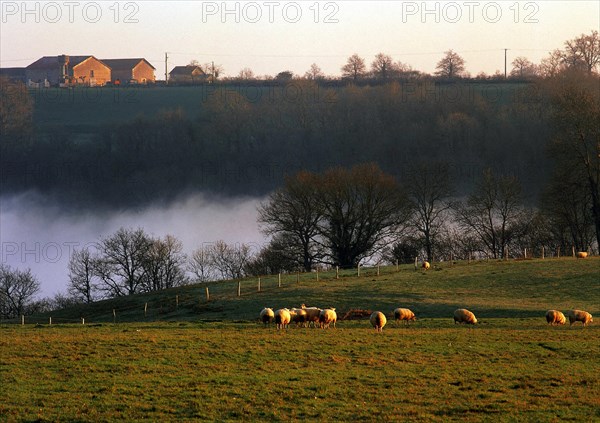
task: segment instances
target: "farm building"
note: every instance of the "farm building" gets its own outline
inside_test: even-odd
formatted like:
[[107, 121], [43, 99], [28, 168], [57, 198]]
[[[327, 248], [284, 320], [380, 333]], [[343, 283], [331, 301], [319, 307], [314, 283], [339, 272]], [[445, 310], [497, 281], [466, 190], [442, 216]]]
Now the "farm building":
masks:
[[84, 56], [73, 56], [62, 55], [58, 56], [44, 56], [31, 64], [25, 68], [25, 77], [28, 83], [30, 82], [37, 83], [47, 81], [50, 85], [67, 84], [71, 84], [95, 86], [102, 85], [111, 80], [111, 68], [101, 61], [90, 55]]
[[185, 66], [176, 66], [169, 74], [169, 82], [178, 83], [192, 83], [203, 82], [207, 80], [208, 76], [202, 69], [200, 66], [192, 65]]
[[131, 83], [147, 84], [148, 83], [155, 83], [155, 67], [151, 65], [148, 61], [143, 58], [127, 58], [123, 59], [102, 59], [102, 62], [109, 66], [111, 69], [111, 81], [116, 84]]

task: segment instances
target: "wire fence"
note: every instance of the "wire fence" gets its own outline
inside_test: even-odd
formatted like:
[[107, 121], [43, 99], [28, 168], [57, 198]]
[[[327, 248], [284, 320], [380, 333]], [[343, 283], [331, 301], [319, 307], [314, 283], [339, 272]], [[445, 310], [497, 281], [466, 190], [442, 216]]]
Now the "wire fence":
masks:
[[[223, 301], [228, 301], [287, 288], [310, 282], [322, 282], [355, 277], [377, 277], [405, 271], [426, 271], [442, 264], [453, 266], [459, 262], [468, 265], [478, 262], [488, 261], [490, 257], [482, 258], [475, 254], [469, 254], [467, 260], [456, 261], [452, 260], [432, 263], [422, 261], [416, 256], [413, 264], [409, 265], [396, 263], [392, 266], [358, 266], [354, 269], [342, 269], [338, 267], [325, 269], [318, 268], [311, 272], [282, 273], [238, 280], [218, 281], [183, 286], [167, 290], [122, 297], [76, 306], [67, 310], [68, 317], [63, 317], [65, 310], [44, 313], [39, 315], [22, 315], [16, 318], [0, 319], [0, 325], [51, 325], [114, 323], [137, 321], [158, 321], [164, 319], [174, 320], [179, 316], [192, 313], [197, 316], [205, 312], [220, 311], [212, 306]], [[538, 250], [538, 254], [533, 254], [533, 250], [524, 249], [522, 257], [509, 258], [513, 260], [563, 258], [558, 250], [548, 254], [543, 247]], [[577, 252], [574, 247], [567, 257], [586, 258], [588, 253]], [[500, 260], [509, 261], [508, 253]], [[72, 316], [79, 313], [78, 317]]]

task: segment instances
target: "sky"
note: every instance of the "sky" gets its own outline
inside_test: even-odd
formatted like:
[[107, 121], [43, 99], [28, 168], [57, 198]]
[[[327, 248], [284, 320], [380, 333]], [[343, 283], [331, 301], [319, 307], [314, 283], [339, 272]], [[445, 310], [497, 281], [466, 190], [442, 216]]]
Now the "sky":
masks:
[[507, 49], [508, 67], [515, 57], [524, 56], [537, 63], [552, 50], [563, 47], [565, 41], [600, 28], [600, 1], [569, 0], [535, 1], [446, 1], [442, 2], [404, 1], [157, 1], [79, 1], [29, 2], [1, 0], [0, 67], [24, 67], [43, 55], [93, 55], [100, 58], [144, 57], [155, 66], [157, 79], [164, 79], [166, 52], [168, 70], [196, 59], [201, 64], [213, 62], [223, 67], [225, 76], [236, 76], [242, 68], [251, 68], [256, 75], [275, 75], [285, 69], [302, 76], [314, 62], [328, 75], [339, 76], [348, 57], [355, 53], [364, 58], [369, 66], [377, 53], [383, 52], [419, 71], [434, 73], [436, 64], [447, 50], [453, 49], [465, 59], [467, 69], [471, 74], [504, 72], [504, 49]]

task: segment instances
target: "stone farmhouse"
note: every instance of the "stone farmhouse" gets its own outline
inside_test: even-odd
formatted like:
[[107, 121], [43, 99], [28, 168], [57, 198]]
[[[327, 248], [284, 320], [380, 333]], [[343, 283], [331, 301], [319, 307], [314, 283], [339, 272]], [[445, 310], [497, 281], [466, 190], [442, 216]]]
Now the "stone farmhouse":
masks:
[[122, 84], [126, 83], [141, 84], [155, 83], [155, 67], [143, 58], [126, 58], [124, 59], [102, 59], [103, 63], [110, 67], [111, 71], [111, 80], [113, 84]]
[[185, 66], [177, 66], [172, 69], [169, 73], [169, 82], [175, 83], [179, 83], [190, 84], [204, 82], [208, 79], [208, 75], [204, 72], [200, 66], [192, 65]]
[[[155, 82], [154, 67], [146, 60], [142, 58], [124, 59], [110, 59], [100, 60], [92, 55], [78, 56], [58, 55], [60, 56], [45, 56], [37, 60], [25, 68], [21, 74], [24, 81], [30, 86], [71, 86], [75, 85], [92, 86], [102, 86], [108, 83], [146, 84]], [[16, 72], [13, 67], [11, 74]]]

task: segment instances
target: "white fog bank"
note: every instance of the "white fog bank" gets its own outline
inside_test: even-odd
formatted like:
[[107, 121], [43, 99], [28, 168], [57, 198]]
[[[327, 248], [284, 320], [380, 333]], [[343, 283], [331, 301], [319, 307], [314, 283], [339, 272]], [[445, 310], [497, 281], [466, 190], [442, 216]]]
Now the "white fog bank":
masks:
[[80, 249], [116, 232], [121, 227], [137, 229], [141, 228], [150, 235], [160, 238], [170, 233], [181, 241], [187, 254], [205, 244], [221, 240], [231, 244], [243, 243], [250, 244], [255, 252], [266, 242], [264, 236], [260, 233], [257, 222], [257, 207], [262, 199], [254, 198], [209, 198], [201, 194], [195, 194], [163, 207], [150, 206], [140, 211], [88, 212], [79, 213], [63, 209], [57, 204], [48, 204], [37, 196], [27, 195], [0, 199], [0, 227], [1, 263], [23, 270], [30, 268], [41, 284], [40, 297], [52, 296], [59, 292], [65, 293], [68, 279], [68, 265], [70, 254], [74, 248]]

